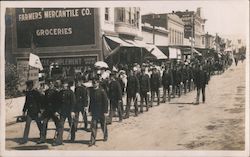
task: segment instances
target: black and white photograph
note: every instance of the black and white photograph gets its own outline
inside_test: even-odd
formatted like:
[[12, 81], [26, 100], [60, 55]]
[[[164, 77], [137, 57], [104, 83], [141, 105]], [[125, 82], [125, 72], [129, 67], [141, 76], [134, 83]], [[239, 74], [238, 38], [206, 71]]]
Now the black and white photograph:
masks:
[[23, 1], [1, 1], [1, 79], [0, 83], [1, 87], [1, 151], [0, 156], [6, 157], [11, 156], [240, 156], [245, 157], [249, 156], [249, 1], [245, 0], [183, 1], [174, 1]]

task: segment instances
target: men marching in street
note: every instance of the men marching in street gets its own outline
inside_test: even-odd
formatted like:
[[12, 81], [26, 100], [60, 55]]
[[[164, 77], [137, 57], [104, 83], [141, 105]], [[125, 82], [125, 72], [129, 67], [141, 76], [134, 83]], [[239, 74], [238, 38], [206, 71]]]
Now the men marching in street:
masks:
[[166, 66], [165, 67], [165, 68], [163, 72], [162, 80], [163, 90], [163, 101], [161, 102], [165, 103], [166, 101], [166, 92], [168, 92], [168, 102], [170, 102], [171, 98], [171, 90], [170, 92], [171, 88], [169, 87], [173, 87], [173, 75], [172, 70], [170, 65]]
[[199, 103], [200, 92], [202, 92], [202, 102], [205, 103], [205, 88], [208, 83], [208, 77], [206, 72], [203, 68], [203, 65], [199, 64], [198, 67], [200, 68], [196, 71], [195, 76], [195, 81], [194, 81], [196, 85], [197, 91], [196, 103], [194, 104], [198, 105]]
[[63, 83], [63, 88], [60, 93], [60, 100], [61, 105], [60, 112], [60, 127], [58, 130], [58, 135], [55, 141], [52, 145], [55, 146], [63, 144], [63, 138], [64, 124], [66, 119], [68, 119], [69, 124], [70, 128], [70, 131], [69, 131], [72, 143], [75, 139], [75, 133], [76, 129], [74, 121], [75, 117], [75, 113], [74, 112], [75, 108], [75, 104], [76, 102], [74, 93], [69, 87], [68, 83], [66, 82]]
[[28, 142], [28, 137], [30, 129], [30, 125], [33, 119], [34, 120], [35, 120], [40, 133], [40, 139], [42, 136], [42, 130], [41, 115], [42, 117], [41, 110], [41, 96], [39, 92], [33, 88], [33, 82], [32, 80], [28, 80], [26, 83], [27, 87], [26, 94], [25, 103], [23, 109], [23, 116], [27, 115], [26, 116], [26, 120], [24, 132], [22, 142], [21, 140], [20, 144], [24, 144]]
[[76, 101], [75, 108], [75, 122], [76, 132], [78, 128], [79, 118], [80, 113], [82, 114], [84, 125], [84, 127], [85, 131], [88, 127], [87, 111], [88, 103], [88, 92], [86, 87], [82, 85], [82, 80], [77, 80], [74, 94], [75, 94]]
[[149, 107], [148, 97], [148, 93], [150, 89], [150, 80], [149, 76], [145, 73], [145, 68], [142, 68], [141, 71], [142, 72], [139, 78], [140, 90], [140, 102], [141, 100], [140, 104], [141, 102], [140, 107], [140, 112], [143, 113], [143, 106], [145, 100], [146, 107], [146, 111], [148, 111]]
[[93, 86], [90, 90], [90, 100], [89, 111], [92, 117], [91, 126], [91, 138], [89, 143], [89, 147], [90, 146], [94, 145], [96, 141], [97, 127], [98, 122], [102, 123], [101, 124], [101, 126], [104, 136], [104, 141], [107, 141], [108, 137], [108, 133], [106, 121], [106, 117], [108, 114], [108, 98], [106, 93], [105, 90], [100, 87], [98, 78], [95, 78], [92, 80]]
[[139, 115], [138, 114], [138, 108], [137, 101], [139, 100], [137, 100], [140, 87], [139, 85], [139, 81], [138, 79], [135, 75], [133, 70], [130, 70], [130, 71], [127, 81], [127, 89], [126, 87], [127, 96], [126, 113], [124, 118], [129, 118], [130, 113], [130, 109], [132, 101], [133, 101], [135, 109], [135, 116]]
[[157, 99], [157, 105], [160, 105], [160, 95], [159, 91], [160, 85], [160, 74], [158, 73], [156, 68], [154, 66], [153, 71], [151, 75], [150, 81], [151, 97], [151, 105], [150, 105], [152, 108], [155, 96], [156, 93]]
[[59, 90], [57, 90], [58, 86], [57, 84], [55, 88], [54, 85], [52, 81], [49, 81], [49, 90], [48, 88], [45, 92], [45, 100], [43, 116], [43, 120], [41, 136], [40, 140], [37, 142], [38, 144], [45, 143], [47, 131], [47, 128], [49, 120], [51, 119], [54, 121], [56, 128], [56, 135], [58, 135], [58, 129], [60, 128], [59, 109], [61, 104], [60, 103], [60, 99]]
[[116, 110], [117, 109], [119, 117], [119, 121], [121, 122], [123, 118], [122, 111], [123, 104], [122, 103], [122, 90], [120, 84], [116, 79], [115, 75], [116, 75], [113, 71], [110, 75], [109, 91], [108, 94], [110, 102], [110, 107], [109, 120], [109, 124], [113, 123], [112, 122], [112, 119]]

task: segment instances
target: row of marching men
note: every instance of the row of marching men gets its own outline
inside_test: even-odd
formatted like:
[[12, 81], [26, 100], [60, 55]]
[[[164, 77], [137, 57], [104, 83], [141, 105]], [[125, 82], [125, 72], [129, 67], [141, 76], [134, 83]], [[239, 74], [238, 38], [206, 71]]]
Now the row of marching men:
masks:
[[[108, 136], [108, 131], [107, 124], [111, 124], [113, 117], [117, 111], [120, 123], [124, 119], [129, 118], [131, 106], [134, 105], [134, 115], [138, 116], [139, 113], [143, 113], [144, 109], [147, 111], [152, 107], [156, 94], [157, 100], [157, 105], [160, 105], [160, 87], [163, 86], [163, 98], [161, 102], [166, 102], [166, 97], [170, 102], [171, 97], [180, 96], [183, 91], [185, 93], [192, 90], [195, 84], [198, 94], [198, 88], [202, 90], [202, 94], [205, 93], [205, 87], [208, 82], [209, 78], [206, 71], [202, 67], [202, 65], [194, 65], [194, 67], [189, 65], [179, 65], [175, 66], [167, 64], [162, 71], [153, 66], [149, 68], [148, 66], [143, 66], [139, 69], [134, 67], [121, 73], [119, 73], [112, 71], [108, 78], [103, 79], [98, 73], [91, 78], [91, 87], [86, 87], [86, 79], [77, 79], [74, 90], [71, 89], [68, 82], [64, 81], [49, 81], [48, 85], [49, 87], [44, 92], [40, 92], [34, 89], [32, 81], [26, 81], [27, 85], [26, 98], [23, 110], [23, 115], [26, 116], [26, 121], [22, 143], [27, 143], [31, 121], [35, 119], [40, 132], [40, 139], [37, 143], [41, 144], [46, 142], [47, 129], [50, 118], [54, 121], [56, 128], [53, 145], [54, 146], [62, 145], [63, 143], [64, 124], [67, 118], [70, 128], [68, 138], [71, 142], [75, 142], [75, 135], [78, 129], [79, 115], [81, 113], [83, 118], [84, 128], [86, 130], [91, 130], [91, 135], [89, 143], [89, 146], [94, 145], [96, 140], [97, 124], [101, 122], [101, 127], [104, 134], [103, 140], [107, 142]], [[92, 118], [90, 127], [88, 125], [88, 115], [91, 115]], [[126, 105], [124, 109], [123, 96], [125, 92], [126, 96]], [[205, 103], [205, 94], [204, 94], [202, 100]], [[197, 103], [199, 103], [199, 99], [197, 97]], [[137, 104], [140, 99], [140, 105]]]

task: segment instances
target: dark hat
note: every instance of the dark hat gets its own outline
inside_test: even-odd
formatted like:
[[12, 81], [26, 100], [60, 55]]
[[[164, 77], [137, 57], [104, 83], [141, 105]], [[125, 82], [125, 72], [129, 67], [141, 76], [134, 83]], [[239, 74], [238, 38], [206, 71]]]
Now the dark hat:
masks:
[[33, 85], [33, 80], [27, 80], [26, 83], [26, 85]]

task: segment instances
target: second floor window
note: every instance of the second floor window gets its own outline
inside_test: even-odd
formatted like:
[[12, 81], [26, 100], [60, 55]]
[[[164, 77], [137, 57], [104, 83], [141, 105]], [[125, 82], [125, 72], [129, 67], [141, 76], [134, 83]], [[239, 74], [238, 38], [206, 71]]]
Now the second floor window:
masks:
[[109, 14], [110, 8], [105, 8], [105, 21], [109, 21], [109, 17], [110, 13]]

